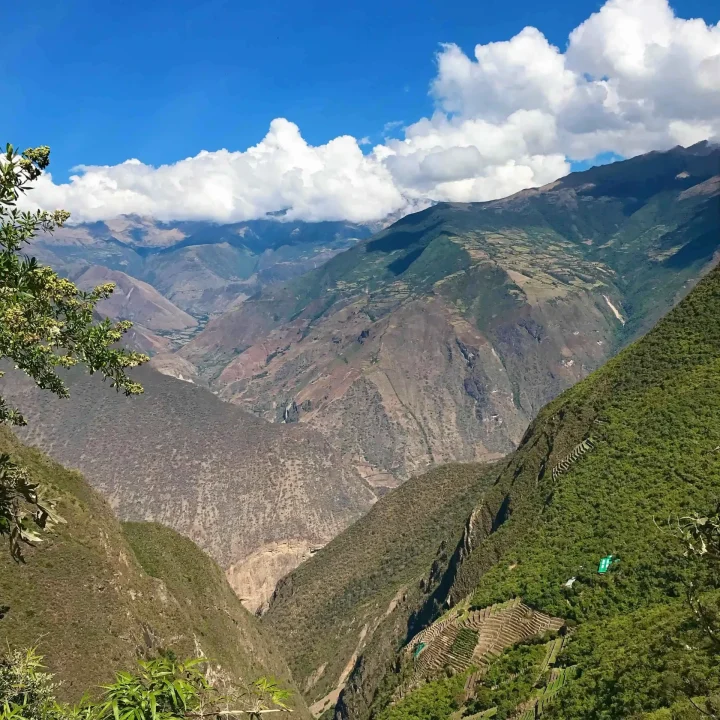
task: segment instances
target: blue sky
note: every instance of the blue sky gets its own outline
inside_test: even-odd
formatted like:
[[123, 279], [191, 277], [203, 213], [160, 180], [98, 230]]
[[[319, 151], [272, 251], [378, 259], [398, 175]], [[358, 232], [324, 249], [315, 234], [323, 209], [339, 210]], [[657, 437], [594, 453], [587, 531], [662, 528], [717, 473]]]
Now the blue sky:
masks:
[[[423, 0], [366, 0], [362, 2], [275, 0], [248, 3], [244, 0], [125, 0], [121, 3], [92, 0], [34, 0], [4, 7], [5, 26], [15, 30], [0, 46], [0, 61], [10, 102], [4, 113], [4, 135], [18, 145], [51, 144], [54, 174], [61, 175], [75, 164], [114, 164], [134, 156], [155, 166], [195, 154], [202, 149], [243, 149], [261, 140], [271, 119], [284, 116], [300, 126], [307, 141], [316, 145], [343, 133], [380, 140], [385, 122], [402, 121], [409, 123], [433, 110], [427, 89], [434, 72], [434, 55], [440, 43], [453, 42], [470, 52], [475, 44], [507, 39], [527, 25], [539, 26], [552, 43], [563, 47], [571, 30], [603, 4], [585, 0], [495, 2]], [[710, 14], [711, 0], [689, 0], [673, 5], [683, 16]]]
[[[273, 118], [284, 117], [297, 124], [309, 145], [318, 145], [345, 134], [381, 143], [385, 124], [400, 120], [409, 125], [434, 111], [427, 89], [436, 72], [435, 54], [442, 43], [453, 42], [470, 56], [476, 44], [510, 39], [527, 25], [538, 27], [552, 44], [564, 51], [570, 31], [603, 6], [595, 0], [517, 1], [512, 3], [427, 0], [365, 0], [361, 2], [274, 0], [247, 2], [243, 0], [125, 0], [121, 3], [102, 0], [38, 0], [8, 3], [3, 9], [4, 39], [0, 44], [3, 102], [3, 139], [21, 145], [50, 144], [54, 180], [66, 182], [72, 165], [116, 164], [133, 157], [155, 166], [195, 155], [201, 150], [243, 150], [263, 139]], [[679, 17], [703, 17], [709, 22], [718, 22], [716, 0], [680, 0], [671, 5]]]

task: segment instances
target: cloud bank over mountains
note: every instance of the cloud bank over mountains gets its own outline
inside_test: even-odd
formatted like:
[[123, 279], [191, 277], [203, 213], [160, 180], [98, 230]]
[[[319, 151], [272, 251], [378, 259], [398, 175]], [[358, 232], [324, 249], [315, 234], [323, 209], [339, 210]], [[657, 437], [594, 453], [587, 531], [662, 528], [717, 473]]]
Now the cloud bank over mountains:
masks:
[[256, 145], [244, 151], [217, 150], [156, 168], [133, 159], [114, 166], [82, 166], [67, 184], [55, 184], [49, 174], [39, 180], [32, 199], [46, 209], [62, 207], [71, 211], [75, 222], [107, 219], [122, 214], [149, 215], [162, 220], [200, 219], [230, 222], [257, 218], [287, 208], [287, 219], [369, 221], [422, 208], [432, 201], [478, 201], [498, 198], [527, 187], [548, 183], [569, 172], [571, 160], [587, 160], [607, 151], [626, 156], [720, 137], [720, 23], [708, 26], [703, 20], [678, 18], [665, 0], [611, 0], [572, 32], [564, 52], [550, 44], [539, 29], [527, 27], [510, 40], [475, 46], [473, 58], [451, 43], [442, 47], [437, 55], [437, 74], [430, 86], [436, 112], [404, 128], [404, 139], [387, 139], [365, 155], [360, 147], [366, 140], [343, 135], [321, 146], [308, 146], [296, 124], [280, 117], [272, 121], [267, 135]]

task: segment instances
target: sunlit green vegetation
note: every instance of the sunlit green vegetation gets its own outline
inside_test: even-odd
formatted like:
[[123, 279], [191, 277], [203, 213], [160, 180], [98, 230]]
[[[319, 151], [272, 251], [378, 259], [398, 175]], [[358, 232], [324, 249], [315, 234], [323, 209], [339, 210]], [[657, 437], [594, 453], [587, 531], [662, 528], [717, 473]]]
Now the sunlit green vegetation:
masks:
[[133, 671], [117, 673], [113, 681], [86, 694], [78, 705], [72, 705], [58, 700], [54, 693], [58, 687], [52, 674], [46, 671], [38, 654], [31, 649], [24, 651], [10, 651], [0, 658], [0, 719], [5, 720], [183, 720], [191, 718], [220, 718], [224, 716], [244, 716], [254, 720], [259, 720], [264, 713], [289, 710], [287, 702], [291, 694], [272, 680], [263, 677], [243, 685], [232, 684], [227, 678], [222, 682], [210, 682], [211, 663], [205, 658], [199, 657], [181, 661], [169, 652], [161, 653], [155, 658], [139, 661]]
[[[674, 718], [717, 717], [720, 676], [720, 576], [716, 545], [719, 520], [714, 514], [720, 494], [720, 270], [714, 270], [654, 331], [545, 408], [533, 424], [520, 447], [485, 494], [484, 505], [495, 526], [478, 530], [471, 556], [460, 566], [451, 595], [456, 601], [468, 595], [471, 607], [479, 608], [518, 596], [534, 608], [565, 618], [572, 632], [557, 661], [560, 668], [573, 668], [542, 705], [543, 716], [567, 719]], [[493, 663], [464, 712], [491, 711], [498, 717], [512, 717], [543, 689], [534, 674], [542, 653], [538, 646], [522, 645], [508, 651]], [[453, 711], [444, 679], [413, 692], [387, 713], [414, 707], [423, 692], [436, 717]], [[589, 436], [593, 448], [574, 459], [569, 468], [553, 480], [552, 468]], [[599, 560], [609, 554], [615, 558], [607, 574], [598, 573]]]
[[426, 684], [391, 706], [379, 716], [379, 720], [444, 720], [461, 707], [464, 683], [466, 678], [465, 674], [442, 678]]

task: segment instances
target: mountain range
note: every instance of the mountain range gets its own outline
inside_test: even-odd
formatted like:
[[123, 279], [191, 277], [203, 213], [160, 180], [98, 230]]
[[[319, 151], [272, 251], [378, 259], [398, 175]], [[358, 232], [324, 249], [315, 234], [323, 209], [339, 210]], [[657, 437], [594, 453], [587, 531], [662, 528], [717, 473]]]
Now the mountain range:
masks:
[[308, 273], [282, 284], [271, 284], [210, 323], [176, 352], [159, 354], [152, 361], [157, 370], [209, 386], [224, 399], [273, 422], [302, 423], [318, 429], [379, 492], [433, 466], [447, 462], [494, 460], [515, 449], [532, 418], [546, 403], [593, 370], [650, 327], [717, 261], [719, 248], [720, 148], [703, 143], [574, 173], [547, 186], [488, 203], [440, 204], [402, 219]]
[[[100, 308], [110, 317], [136, 320], [136, 332], [152, 337], [144, 349], [155, 353], [164, 343], [170, 350], [189, 339], [186, 330], [204, 324], [209, 317], [225, 311], [269, 283], [285, 280], [319, 266], [332, 256], [371, 234], [370, 226], [338, 222], [284, 222], [279, 218], [228, 224], [205, 222], [161, 222], [141, 216], [123, 216], [112, 220], [68, 226], [40, 236], [32, 243], [32, 253], [59, 272], [83, 285], [106, 276], [119, 283], [125, 302], [112, 298]], [[157, 313], [157, 296], [148, 297], [148, 284], [165, 298], [165, 304], [177, 318], [166, 327], [148, 325], [142, 320]], [[134, 298], [129, 293], [133, 284], [136, 288]], [[188, 312], [195, 320], [187, 320]]]
[[[191, 537], [221, 565], [239, 595], [252, 610], [263, 607], [281, 577], [372, 507], [377, 497], [428, 468], [452, 461], [494, 461], [513, 451], [542, 405], [600, 365], [672, 307], [717, 260], [720, 243], [720, 148], [705, 144], [648, 155], [570, 175], [554, 184], [489, 203], [441, 204], [404, 218], [366, 240], [352, 240], [363, 229], [340, 223], [296, 224], [270, 220], [231, 226], [156, 223], [137, 218], [68, 229], [52, 238], [54, 252], [83, 269], [77, 280], [84, 286], [115, 280], [118, 290], [98, 310], [137, 321], [128, 339], [133, 347], [157, 351], [151, 365], [137, 374], [147, 389], [144, 397], [123, 403], [90, 380], [71, 374], [72, 399], [55, 401], [9, 375], [2, 391], [27, 409], [30, 425], [21, 436], [49, 452], [57, 460], [81, 470], [124, 519], [160, 521]], [[230, 240], [232, 251], [261, 259], [269, 252], [317, 255], [352, 244], [317, 269], [286, 282], [269, 284], [207, 324], [172, 302], [179, 296], [130, 275], [189, 252], [213, 252]], [[108, 455], [125, 461], [108, 465]]]
[[[709, 524], [720, 489], [720, 148], [704, 143], [591, 169], [491, 203], [438, 204], [367, 236], [346, 224], [297, 228], [280, 218], [239, 226], [161, 223], [137, 217], [73, 228], [36, 244], [38, 254], [84, 286], [114, 280], [119, 291], [97, 311], [138, 321], [129, 342], [154, 352], [151, 365], [133, 371], [146, 393], [126, 399], [74, 368], [64, 374], [71, 398], [54, 399], [12, 368], [1, 380], [2, 397], [22, 408], [29, 424], [15, 435], [0, 428], [0, 450], [22, 464], [57, 498], [63, 523], [28, 551], [24, 565], [0, 556], [0, 632], [12, 647], [38, 644], [68, 701], [159, 650], [211, 657], [213, 671], [239, 681], [271, 673], [294, 692], [293, 712], [326, 720], [597, 719], [688, 720], [720, 709], [720, 581], [711, 553], [690, 553], [678, 529], [690, 519]], [[214, 290], [170, 277], [193, 254], [207, 279], [208, 257], [263, 257], [270, 247], [293, 258], [277, 277], [223, 277]], [[324, 252], [333, 256], [303, 275], [303, 263]]]

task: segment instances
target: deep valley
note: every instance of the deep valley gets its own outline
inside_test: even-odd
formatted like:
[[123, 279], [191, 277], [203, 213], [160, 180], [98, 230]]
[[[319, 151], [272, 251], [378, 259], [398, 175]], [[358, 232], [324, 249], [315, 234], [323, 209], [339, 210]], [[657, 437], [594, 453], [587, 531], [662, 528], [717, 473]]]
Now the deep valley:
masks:
[[[0, 660], [0, 718], [6, 720], [184, 720], [284, 712], [326, 720], [549, 720], [594, 719], [693, 720], [720, 714], [720, 146], [703, 142], [591, 168], [502, 199], [479, 203], [440, 202], [390, 223], [296, 222], [273, 216], [243, 223], [161, 222], [138, 216], [60, 227], [30, 244], [43, 269], [12, 244], [30, 221], [6, 211], [0, 242], [0, 430], [0, 533], [10, 546], [0, 557], [0, 634], [9, 651]], [[37, 651], [54, 681], [32, 664]], [[96, 298], [94, 287], [115, 284]]]

